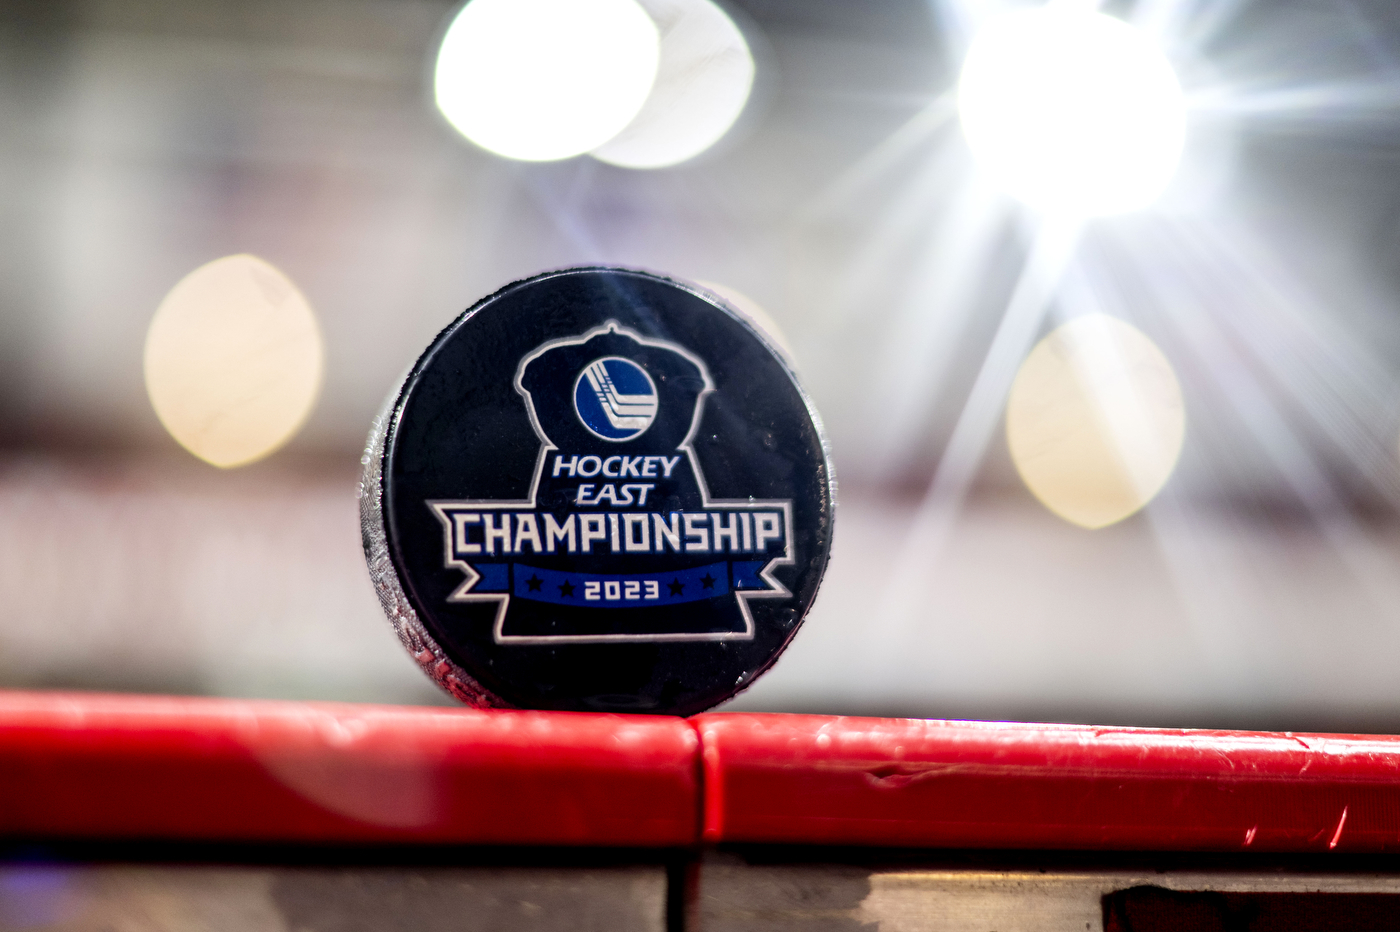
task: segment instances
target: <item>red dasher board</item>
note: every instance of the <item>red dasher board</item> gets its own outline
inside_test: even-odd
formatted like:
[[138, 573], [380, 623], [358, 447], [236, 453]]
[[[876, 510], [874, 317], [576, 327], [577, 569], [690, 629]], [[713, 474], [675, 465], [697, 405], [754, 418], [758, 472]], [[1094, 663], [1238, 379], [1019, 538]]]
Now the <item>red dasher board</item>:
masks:
[[1400, 849], [1400, 737], [1188, 731], [782, 715], [712, 714], [692, 718], [492, 711], [81, 694], [0, 692], [0, 833], [13, 838], [615, 846], [673, 848], [728, 842], [975, 849], [1325, 853], [1387, 853]]
[[447, 709], [75, 694], [0, 693], [0, 832], [11, 837], [191, 841], [559, 845], [674, 847], [695, 842], [697, 821], [696, 733], [678, 718], [519, 712], [501, 714]]
[[643, 932], [896, 928], [912, 932], [1247, 929], [1257, 932], [1400, 927], [1400, 760], [1400, 738], [1207, 732], [781, 715], [715, 714], [683, 718], [44, 693], [0, 692], [0, 930], [134, 928], [165, 932], [236, 927], [241, 932], [367, 928]]
[[973, 848], [1241, 852], [1392, 852], [1400, 850], [1400, 738], [1371, 736], [1233, 732], [769, 715], [705, 715], [696, 720], [705, 767], [705, 839], [709, 841]]

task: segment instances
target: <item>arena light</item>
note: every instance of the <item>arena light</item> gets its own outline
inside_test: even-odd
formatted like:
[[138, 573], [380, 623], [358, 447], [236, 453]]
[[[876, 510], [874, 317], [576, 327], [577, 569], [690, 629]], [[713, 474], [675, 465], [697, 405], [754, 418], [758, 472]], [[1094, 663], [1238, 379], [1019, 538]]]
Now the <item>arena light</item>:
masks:
[[1012, 459], [1026, 486], [1048, 509], [1073, 524], [1092, 529], [1114, 524], [1142, 508], [1155, 496], [1173, 472], [1183, 444], [1185, 429], [1184, 405], [1178, 381], [1168, 359], [1143, 332], [1111, 316], [1097, 313], [1080, 316], [1057, 328], [1034, 348], [1022, 365], [1009, 394], [1006, 409], [1006, 432]]
[[550, 161], [581, 155], [612, 139], [638, 115], [651, 90], [659, 60], [659, 36], [653, 21], [635, 0], [470, 0], [451, 24], [442, 41], [435, 67], [436, 104], [448, 121], [473, 143], [498, 155], [525, 161]]
[[1146, 36], [1121, 21], [1099, 13], [1055, 5], [1005, 14], [986, 24], [973, 39], [959, 79], [959, 111], [965, 136], [978, 162], [1003, 190], [1041, 211], [1086, 216], [1113, 214], [1144, 207], [1157, 197], [1175, 173], [1184, 141], [1185, 110], [1182, 92], [1170, 64]]
[[323, 381], [324, 353], [320, 331], [309, 303], [287, 276], [262, 259], [244, 254], [221, 258], [195, 269], [175, 286], [159, 306], [148, 329], [144, 358], [145, 385], [157, 416], [175, 440], [200, 459], [223, 468], [247, 464], [267, 456], [293, 437], [311, 412]]
[[641, 0], [644, 7], [661, 29], [660, 62], [652, 91], [638, 115], [622, 132], [591, 153], [596, 159], [625, 168], [646, 169], [668, 167], [694, 158], [718, 142], [736, 122], [748, 101], [755, 76], [754, 58], [742, 33], [727, 13], [710, 0]]

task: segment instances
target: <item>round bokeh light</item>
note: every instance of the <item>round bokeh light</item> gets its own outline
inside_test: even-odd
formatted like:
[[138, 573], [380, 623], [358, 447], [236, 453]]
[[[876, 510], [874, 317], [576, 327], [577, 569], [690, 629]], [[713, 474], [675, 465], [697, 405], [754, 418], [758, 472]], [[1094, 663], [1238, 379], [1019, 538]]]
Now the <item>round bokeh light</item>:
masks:
[[258, 257], [242, 254], [221, 258], [199, 267], [176, 284], [159, 306], [149, 326], [144, 353], [145, 384], [155, 412], [172, 437], [196, 457], [223, 468], [244, 465], [267, 456], [294, 437], [314, 407], [323, 380], [324, 350], [319, 326], [307, 299], [284, 273]]
[[651, 93], [638, 115], [623, 131], [591, 153], [595, 158], [624, 168], [655, 169], [683, 163], [709, 149], [729, 131], [745, 108], [755, 77], [755, 61], [743, 34], [730, 17], [711, 0], [640, 0], [661, 31], [660, 62]]
[[1072, 523], [1092, 530], [1114, 524], [1141, 509], [1159, 492], [1174, 470], [1185, 438], [1185, 411], [1181, 389], [1169, 360], [1145, 334], [1128, 324], [1104, 314], [1088, 314], [1064, 323], [1039, 343], [1022, 364], [1009, 395], [1006, 410], [1006, 433], [1012, 460], [1025, 485], [1046, 508]]
[[660, 42], [655, 24], [636, 0], [471, 0], [456, 17], [443, 38], [435, 68], [436, 103], [447, 120], [473, 143], [496, 154], [523, 161], [552, 161], [584, 154], [613, 138], [637, 116], [648, 96], [657, 73]]
[[1140, 32], [1109, 15], [1051, 6], [1010, 13], [992, 20], [976, 34], [963, 66], [957, 91], [963, 132], [979, 164], [1008, 193], [1041, 211], [1080, 216], [1115, 214], [1147, 206], [1161, 193], [1176, 171], [1185, 138], [1185, 106], [1178, 79], [1163, 54]]

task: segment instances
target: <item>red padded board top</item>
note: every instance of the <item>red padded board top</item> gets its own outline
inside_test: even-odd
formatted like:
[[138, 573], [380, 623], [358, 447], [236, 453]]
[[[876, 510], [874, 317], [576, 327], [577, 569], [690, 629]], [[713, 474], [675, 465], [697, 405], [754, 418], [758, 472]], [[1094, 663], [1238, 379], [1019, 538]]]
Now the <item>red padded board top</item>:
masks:
[[1400, 738], [1186, 731], [782, 715], [718, 714], [679, 718], [42, 693], [0, 692], [0, 834], [13, 838], [151, 839], [339, 843], [432, 843], [678, 847], [703, 841], [1031, 849], [1305, 852], [1376, 852], [1400, 849]]
[[675, 718], [444, 709], [70, 694], [0, 693], [0, 833], [10, 836], [206, 840], [672, 846], [694, 843], [698, 815], [695, 731], [683, 720]]
[[706, 840], [945, 847], [1191, 851], [1372, 852], [1400, 850], [1400, 738], [1382, 737], [1198, 731], [771, 715], [708, 715], [697, 720], [705, 763], [705, 835]]

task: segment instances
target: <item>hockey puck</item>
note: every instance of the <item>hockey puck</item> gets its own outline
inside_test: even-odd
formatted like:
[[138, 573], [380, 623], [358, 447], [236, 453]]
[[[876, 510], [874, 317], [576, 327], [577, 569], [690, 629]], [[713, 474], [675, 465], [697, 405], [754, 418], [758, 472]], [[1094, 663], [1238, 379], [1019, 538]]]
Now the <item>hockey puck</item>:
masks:
[[374, 585], [399, 638], [426, 672], [451, 695], [477, 706], [693, 714], [732, 697], [773, 664], [798, 629], [816, 594], [832, 546], [833, 480], [819, 421], [784, 359], [747, 318], [699, 287], [632, 270], [579, 267], [512, 283], [469, 309], [438, 335], [391, 394], [369, 437], [360, 492], [364, 544]]

